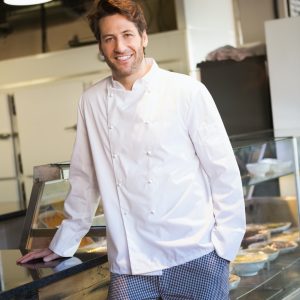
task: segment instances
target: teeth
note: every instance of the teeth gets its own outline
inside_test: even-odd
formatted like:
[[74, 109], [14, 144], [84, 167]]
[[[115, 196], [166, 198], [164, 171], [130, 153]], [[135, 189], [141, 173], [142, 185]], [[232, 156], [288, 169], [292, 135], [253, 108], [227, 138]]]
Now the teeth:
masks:
[[127, 60], [132, 56], [128, 55], [126, 56], [119, 56], [115, 58], [118, 60], [124, 61]]

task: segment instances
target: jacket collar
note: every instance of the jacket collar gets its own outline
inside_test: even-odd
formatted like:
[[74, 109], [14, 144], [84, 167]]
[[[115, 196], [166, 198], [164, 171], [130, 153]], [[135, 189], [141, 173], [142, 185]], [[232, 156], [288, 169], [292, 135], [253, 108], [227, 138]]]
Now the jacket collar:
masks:
[[[142, 77], [136, 80], [133, 86], [133, 89], [131, 90], [135, 90], [138, 89], [142, 87], [146, 87], [147, 89], [151, 89], [152, 84], [157, 77], [157, 73], [159, 69], [158, 65], [157, 64], [153, 58], [146, 58], [146, 62], [149, 64], [151, 64], [151, 67], [149, 71]], [[113, 79], [111, 75], [110, 80], [110, 87], [114, 89], [124, 89], [123, 85], [119, 82]]]

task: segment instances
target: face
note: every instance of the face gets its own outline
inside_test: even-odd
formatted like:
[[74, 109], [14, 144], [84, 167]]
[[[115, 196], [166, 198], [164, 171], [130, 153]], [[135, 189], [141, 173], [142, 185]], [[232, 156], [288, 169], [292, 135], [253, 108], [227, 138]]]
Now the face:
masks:
[[146, 65], [144, 59], [144, 55], [143, 48], [147, 46], [148, 38], [146, 32], [144, 32], [141, 37], [135, 25], [135, 24], [128, 20], [123, 15], [115, 14], [117, 15], [108, 16], [100, 19], [99, 24], [101, 35], [101, 40], [99, 44], [100, 53], [104, 56], [106, 62], [111, 69], [114, 79], [122, 82], [129, 79], [135, 80], [145, 73]]

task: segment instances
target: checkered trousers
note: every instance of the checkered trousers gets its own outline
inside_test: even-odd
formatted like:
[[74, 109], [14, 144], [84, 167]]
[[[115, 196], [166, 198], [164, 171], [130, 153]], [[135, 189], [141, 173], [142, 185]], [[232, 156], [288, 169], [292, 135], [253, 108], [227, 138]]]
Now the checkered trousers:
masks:
[[163, 274], [157, 276], [129, 275], [123, 275], [112, 273], [108, 297], [109, 300], [156, 300], [160, 299], [167, 300], [229, 300], [228, 280], [229, 272], [229, 262], [218, 256], [214, 250], [206, 255], [181, 265], [173, 267], [163, 270]]

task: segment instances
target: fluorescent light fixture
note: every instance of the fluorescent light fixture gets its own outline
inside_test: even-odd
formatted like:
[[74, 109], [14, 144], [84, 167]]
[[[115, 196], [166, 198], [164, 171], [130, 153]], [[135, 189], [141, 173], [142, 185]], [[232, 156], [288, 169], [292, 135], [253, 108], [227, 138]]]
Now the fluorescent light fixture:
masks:
[[4, 0], [4, 3], [11, 5], [20, 6], [33, 5], [40, 4], [52, 1], [53, 0]]

